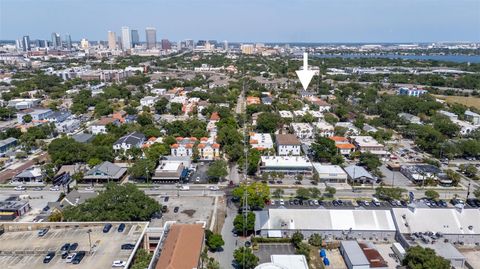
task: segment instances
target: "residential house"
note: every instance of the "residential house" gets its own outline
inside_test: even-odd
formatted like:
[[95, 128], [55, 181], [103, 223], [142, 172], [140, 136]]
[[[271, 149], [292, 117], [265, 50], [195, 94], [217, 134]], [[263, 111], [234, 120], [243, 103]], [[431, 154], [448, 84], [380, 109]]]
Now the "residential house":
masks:
[[422, 124], [421, 119], [418, 117], [414, 115], [407, 113], [400, 113], [399, 112], [398, 117], [407, 122], [413, 124]]
[[90, 126], [92, 134], [96, 135], [99, 134], [106, 134], [107, 132], [107, 125], [110, 124], [119, 125], [120, 123], [120, 121], [118, 119], [106, 117], [102, 117], [104, 118], [101, 118], [95, 122]]
[[273, 142], [271, 135], [268, 133], [257, 133], [251, 132], [250, 134], [250, 138], [249, 142], [252, 148], [254, 148], [258, 150], [271, 149], [275, 148], [274, 147]]
[[257, 105], [261, 104], [261, 101], [259, 97], [249, 96], [248, 96], [246, 101], [247, 103], [247, 105]]
[[355, 149], [355, 145], [351, 144], [349, 140], [345, 137], [337, 136], [331, 136], [333, 137], [328, 137], [335, 142], [335, 145], [339, 153], [340, 154], [346, 156], [350, 155]]
[[116, 151], [126, 151], [133, 148], [141, 148], [146, 139], [145, 135], [139, 132], [132, 132], [118, 139], [113, 145], [113, 149]]
[[76, 119], [69, 119], [64, 121], [55, 123], [55, 129], [60, 133], [72, 133], [76, 130], [80, 128], [81, 123], [80, 120]]
[[443, 115], [447, 117], [452, 121], [454, 121], [458, 120], [458, 115], [457, 115], [454, 113], [449, 112], [444, 110], [439, 110], [438, 113]]
[[274, 100], [270, 97], [262, 97], [261, 100], [264, 105], [272, 105], [273, 101]]
[[185, 156], [192, 157], [193, 155], [193, 151], [196, 141], [197, 143], [197, 138], [193, 137], [187, 138], [180, 137], [176, 137], [176, 143], [171, 145], [171, 154], [172, 156], [181, 157]]
[[317, 135], [324, 137], [330, 137], [334, 135], [334, 126], [327, 122], [322, 120], [320, 120], [311, 124], [314, 126], [315, 132]]
[[149, 107], [153, 107], [158, 98], [159, 97], [153, 96], [146, 96], [140, 99], [140, 104], [143, 108], [145, 106]]
[[344, 134], [347, 136], [358, 135], [362, 132], [361, 131], [359, 128], [355, 127], [353, 123], [349, 122], [337, 122], [335, 125], [335, 127], [344, 128], [346, 129], [346, 133]]
[[44, 178], [44, 173], [43, 173], [41, 168], [37, 166], [33, 166], [24, 170], [20, 173], [15, 176], [12, 180], [18, 182], [42, 182]]
[[291, 155], [296, 156], [301, 155], [301, 143], [295, 135], [291, 134], [277, 134], [276, 137], [277, 150], [277, 154], [281, 156]]
[[474, 125], [480, 125], [480, 115], [476, 113], [469, 110], [467, 110], [464, 115], [466, 120], [471, 122]]
[[125, 175], [127, 171], [127, 168], [116, 165], [107, 161], [97, 165], [88, 171], [87, 171], [83, 179], [87, 181], [92, 181], [103, 182], [112, 180], [115, 181], [120, 181]]
[[71, 137], [77, 142], [82, 143], [88, 143], [92, 141], [94, 137], [94, 135], [86, 133], [79, 133], [81, 134], [76, 134]]
[[284, 110], [280, 111], [279, 110], [280, 117], [283, 118], [289, 119], [293, 119], [293, 115], [292, 112]]
[[310, 98], [305, 98], [309, 101], [313, 104], [314, 104], [319, 107], [319, 111], [322, 112], [326, 112], [330, 111], [331, 107], [331, 105], [325, 101], [317, 97], [308, 97]]
[[314, 138], [315, 134], [314, 129], [311, 124], [307, 123], [291, 123], [290, 126], [294, 134], [300, 139], [310, 139]]
[[60, 123], [66, 121], [72, 114], [68, 111], [54, 111], [44, 120], [47, 120], [49, 122], [56, 123]]

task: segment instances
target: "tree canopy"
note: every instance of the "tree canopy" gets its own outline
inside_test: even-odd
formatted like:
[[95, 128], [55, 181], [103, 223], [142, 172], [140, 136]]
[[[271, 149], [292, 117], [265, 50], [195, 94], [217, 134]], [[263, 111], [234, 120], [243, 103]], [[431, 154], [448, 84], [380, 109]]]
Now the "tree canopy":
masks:
[[428, 248], [424, 248], [420, 246], [415, 246], [408, 249], [405, 257], [402, 263], [405, 266], [410, 269], [433, 269], [431, 268], [440, 269], [447, 269], [451, 268], [450, 262], [442, 257], [438, 256], [433, 249]]
[[66, 208], [63, 212], [63, 220], [66, 221], [149, 221], [152, 215], [160, 210], [160, 204], [155, 200], [147, 195], [133, 184], [128, 183], [123, 185], [119, 185], [113, 182], [106, 185], [106, 189], [100, 193], [97, 197], [88, 200], [84, 203], [77, 206], [71, 206]]

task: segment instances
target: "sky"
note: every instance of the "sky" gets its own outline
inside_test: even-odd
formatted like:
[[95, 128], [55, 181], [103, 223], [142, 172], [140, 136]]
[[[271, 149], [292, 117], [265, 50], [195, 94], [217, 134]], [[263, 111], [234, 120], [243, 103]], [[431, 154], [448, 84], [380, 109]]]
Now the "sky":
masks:
[[107, 30], [115, 31], [119, 36], [122, 25], [138, 30], [141, 40], [145, 40], [145, 27], [154, 26], [157, 30], [157, 40], [164, 38], [176, 41], [186, 39], [203, 39], [236, 42], [405, 42], [480, 41], [480, 0], [187, 0], [8, 0], [0, 0], [0, 40], [9, 40], [18, 39], [25, 35], [29, 35], [31, 39], [50, 39], [52, 31], [62, 34], [70, 33], [73, 41], [85, 38], [89, 40], [107, 40]]

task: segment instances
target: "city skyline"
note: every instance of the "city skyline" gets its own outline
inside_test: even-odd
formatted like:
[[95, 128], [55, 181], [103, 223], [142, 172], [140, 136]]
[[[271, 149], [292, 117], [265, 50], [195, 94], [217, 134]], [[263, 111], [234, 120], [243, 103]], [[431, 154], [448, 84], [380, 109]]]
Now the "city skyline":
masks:
[[[157, 28], [157, 36], [161, 39], [166, 38], [170, 40], [205, 39], [228, 40], [232, 42], [365, 42], [373, 43], [390, 42], [403, 42], [480, 41], [480, 15], [480, 2], [467, 0], [457, 1], [416, 1], [410, 0], [391, 2], [375, 0], [364, 1], [360, 4], [353, 0], [337, 1], [298, 1], [294, 3], [285, 3], [269, 0], [254, 2], [209, 0], [205, 1], [180, 1], [170, 2], [145, 1], [140, 4], [131, 0], [121, 1], [122, 5], [112, 5], [111, 1], [94, 2], [90, 0], [65, 2], [53, 0], [36, 1], [26, 0], [17, 1], [3, 0], [0, 4], [0, 40], [19, 40], [25, 35], [29, 35], [31, 40], [47, 38], [52, 32], [69, 33], [73, 40], [106, 40], [107, 31], [114, 31], [119, 35], [122, 25], [139, 30], [141, 42], [145, 41], [145, 28], [152, 27]], [[53, 12], [50, 8], [53, 3], [58, 9], [75, 10], [77, 14], [82, 14], [82, 24], [76, 23], [68, 12]], [[19, 7], [26, 4], [32, 7], [25, 11]], [[104, 14], [115, 14], [116, 21]]]

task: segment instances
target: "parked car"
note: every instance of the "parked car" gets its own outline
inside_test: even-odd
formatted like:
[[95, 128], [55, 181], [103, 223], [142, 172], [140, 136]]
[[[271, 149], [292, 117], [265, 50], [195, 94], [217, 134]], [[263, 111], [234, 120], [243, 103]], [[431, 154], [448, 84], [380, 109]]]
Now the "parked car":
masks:
[[75, 251], [78, 247], [78, 243], [73, 243], [70, 245], [68, 250], [71, 251]]
[[283, 199], [280, 199], [280, 200], [279, 204], [283, 206], [285, 204]]
[[178, 213], [179, 209], [178, 205], [177, 207], [174, 208], [174, 213]]
[[169, 200], [169, 196], [165, 196], [167, 197], [164, 197], [164, 202], [168, 202]]
[[135, 245], [133, 244], [128, 243], [126, 244], [122, 244], [121, 247], [122, 250], [129, 250], [134, 249]]
[[165, 205], [163, 205], [161, 211], [162, 213], [166, 213], [168, 211], [168, 207]]
[[61, 257], [62, 259], [66, 259], [68, 257], [69, 253], [68, 251], [62, 251], [61, 253]]
[[118, 228], [117, 231], [119, 232], [123, 232], [125, 230], [125, 226], [127, 226], [123, 223], [121, 223]]
[[116, 260], [118, 261], [115, 261], [112, 263], [112, 267], [124, 267], [126, 266], [126, 262], [124, 261]]
[[23, 186], [16, 186], [14, 189], [14, 190], [19, 191], [24, 191], [27, 189]]
[[49, 229], [47, 228], [43, 229], [42, 229], [38, 231], [38, 236], [41, 237], [42, 237], [47, 234], [47, 233]]
[[49, 190], [52, 191], [58, 191], [61, 189], [57, 186], [53, 186], [52, 188], [51, 186]]
[[48, 252], [44, 259], [43, 258], [43, 263], [48, 263], [54, 258], [55, 254], [55, 252]]
[[84, 251], [79, 251], [76, 255], [72, 260], [72, 264], [79, 264], [82, 260], [86, 254], [86, 252]]
[[65, 262], [68, 263], [72, 263], [73, 260], [77, 254], [78, 253], [72, 253], [68, 255]]
[[444, 208], [448, 206], [448, 204], [443, 200], [439, 200], [438, 203], [440, 207], [444, 207]]
[[42, 191], [43, 189], [43, 187], [36, 187], [32, 189], [35, 191]]
[[112, 227], [112, 224], [108, 223], [106, 224], [105, 225], [103, 229], [103, 233], [108, 233]]
[[61, 248], [60, 250], [63, 251], [68, 251], [70, 247], [70, 243], [65, 243]]

